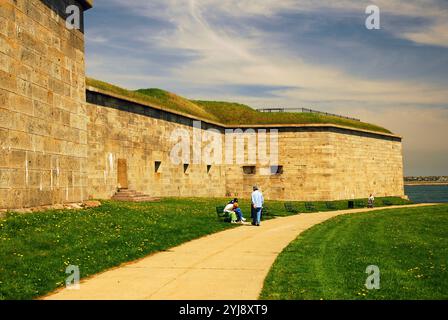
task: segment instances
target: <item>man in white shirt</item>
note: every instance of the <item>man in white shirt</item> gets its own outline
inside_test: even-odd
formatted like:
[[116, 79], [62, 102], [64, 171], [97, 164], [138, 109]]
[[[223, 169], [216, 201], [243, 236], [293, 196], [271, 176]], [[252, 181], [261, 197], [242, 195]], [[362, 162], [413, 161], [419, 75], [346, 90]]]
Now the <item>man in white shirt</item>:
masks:
[[264, 202], [264, 198], [262, 194], [259, 190], [257, 186], [253, 186], [253, 192], [251, 197], [252, 201], [253, 214], [252, 216], [253, 220], [252, 225], [260, 226], [261, 218], [261, 214]]

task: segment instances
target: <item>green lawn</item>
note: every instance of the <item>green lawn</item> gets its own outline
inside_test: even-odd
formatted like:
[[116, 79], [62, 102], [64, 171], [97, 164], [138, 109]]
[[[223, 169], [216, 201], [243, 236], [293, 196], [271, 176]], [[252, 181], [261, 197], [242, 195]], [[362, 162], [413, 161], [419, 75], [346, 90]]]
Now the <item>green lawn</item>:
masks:
[[[272, 268], [267, 278], [260, 299], [286, 299], [290, 300], [305, 299], [448, 299], [448, 204], [433, 207], [407, 208], [343, 216], [337, 217], [314, 227], [304, 232], [281, 253]], [[364, 285], [368, 276], [365, 272], [368, 265], [377, 265], [381, 273], [379, 290], [367, 290]]]
[[[234, 226], [217, 219], [215, 207], [226, 204], [227, 199], [181, 199], [171, 198], [152, 203], [121, 203], [105, 200], [102, 207], [85, 210], [50, 211], [23, 215], [9, 214], [7, 218], [0, 221], [0, 299], [29, 299], [45, 294], [64, 284], [66, 277], [65, 270], [68, 265], [76, 265], [80, 267], [81, 277], [85, 277], [126, 262], [146, 256], [151, 253], [171, 248], [189, 240], [229, 228]], [[275, 216], [284, 216], [294, 214], [286, 211], [283, 202], [267, 200], [266, 204]], [[241, 200], [241, 207], [246, 217], [250, 219], [250, 204], [248, 200]], [[334, 202], [336, 209], [347, 209], [347, 201]], [[324, 203], [315, 203], [317, 210], [328, 210]], [[393, 203], [408, 203], [402, 199], [390, 198]], [[305, 210], [304, 203], [294, 203], [301, 211]]]
[[204, 110], [220, 120], [221, 123], [229, 125], [256, 125], [260, 124], [273, 125], [298, 124], [331, 124], [366, 130], [387, 133], [391, 133], [391, 131], [377, 125], [349, 119], [334, 116], [311, 113], [293, 112], [266, 113], [257, 111], [251, 107], [244, 104], [219, 101], [196, 101], [194, 103], [204, 108]]
[[[164, 199], [160, 202], [148, 203], [121, 203], [105, 200], [102, 207], [85, 210], [50, 211], [23, 215], [9, 214], [7, 218], [0, 221], [0, 299], [31, 299], [42, 295], [64, 285], [66, 277], [65, 270], [68, 265], [76, 265], [80, 267], [81, 277], [85, 277], [126, 262], [134, 260], [155, 252], [168, 249], [190, 240], [236, 226], [218, 220], [215, 207], [226, 203], [227, 199]], [[271, 202], [273, 208], [277, 208], [280, 216], [288, 214], [282, 210], [282, 202]], [[250, 205], [248, 201], [241, 201], [242, 209], [247, 215]]]

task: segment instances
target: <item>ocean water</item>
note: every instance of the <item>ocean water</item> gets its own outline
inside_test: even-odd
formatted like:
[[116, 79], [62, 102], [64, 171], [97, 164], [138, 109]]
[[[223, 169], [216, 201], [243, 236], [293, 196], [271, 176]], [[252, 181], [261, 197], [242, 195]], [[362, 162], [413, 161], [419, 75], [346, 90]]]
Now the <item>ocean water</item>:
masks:
[[439, 185], [435, 186], [431, 185], [417, 185], [415, 186], [405, 186], [405, 194], [409, 196], [410, 200], [416, 203], [420, 203], [447, 202], [448, 204], [448, 185]]

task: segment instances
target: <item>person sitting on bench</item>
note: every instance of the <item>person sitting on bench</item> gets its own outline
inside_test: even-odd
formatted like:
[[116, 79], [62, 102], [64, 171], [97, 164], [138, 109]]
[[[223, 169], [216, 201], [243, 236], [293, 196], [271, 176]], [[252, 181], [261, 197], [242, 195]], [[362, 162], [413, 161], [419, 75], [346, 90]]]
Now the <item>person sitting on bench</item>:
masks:
[[238, 200], [239, 199], [235, 198], [229, 203], [233, 203], [233, 209], [236, 214], [237, 214], [238, 218], [237, 222], [245, 222], [246, 220], [243, 215], [242, 211], [239, 206]]
[[229, 202], [224, 209], [224, 213], [226, 213], [228, 214], [230, 218], [230, 222], [232, 223], [236, 223], [237, 221], [237, 216], [233, 209], [233, 202], [231, 205]]
[[[228, 203], [224, 209], [224, 212], [229, 214], [231, 218], [231, 223], [242, 222], [244, 222], [246, 220], [243, 216], [241, 209], [239, 208], [238, 199], [236, 198], [234, 199]], [[234, 220], [233, 218], [234, 216]]]

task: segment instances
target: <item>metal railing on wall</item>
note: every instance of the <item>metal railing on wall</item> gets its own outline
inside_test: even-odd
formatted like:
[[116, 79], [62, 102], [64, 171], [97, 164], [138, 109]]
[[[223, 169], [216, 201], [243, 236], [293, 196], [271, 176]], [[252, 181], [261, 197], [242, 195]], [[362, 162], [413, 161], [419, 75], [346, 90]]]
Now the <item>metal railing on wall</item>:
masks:
[[359, 119], [355, 118], [336, 114], [325, 112], [320, 111], [307, 108], [262, 108], [256, 110], [260, 112], [273, 113], [291, 112], [308, 113], [312, 113], [324, 115], [337, 117], [356, 121], [362, 121]]

